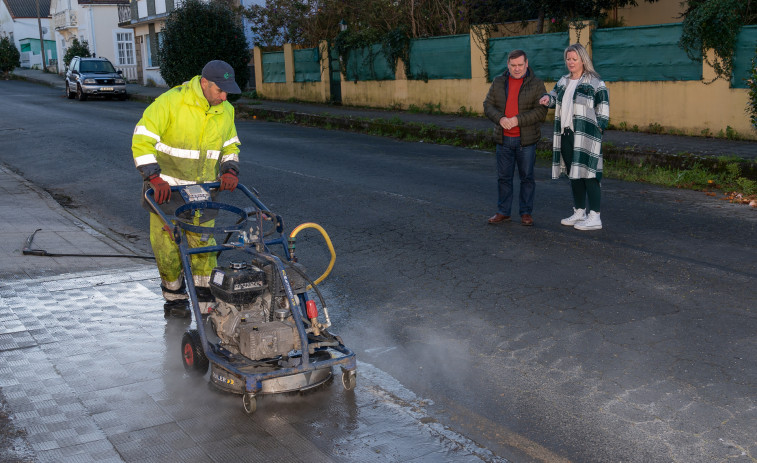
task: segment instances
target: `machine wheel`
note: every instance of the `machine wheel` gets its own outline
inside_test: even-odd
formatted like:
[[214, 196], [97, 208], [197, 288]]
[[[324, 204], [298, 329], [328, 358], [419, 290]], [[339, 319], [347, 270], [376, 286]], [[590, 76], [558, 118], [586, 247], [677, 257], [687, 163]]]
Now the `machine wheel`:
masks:
[[77, 90], [76, 95], [77, 100], [82, 101], [86, 101], [87, 97], [87, 95], [82, 92], [81, 86], [77, 86]]
[[74, 99], [76, 95], [72, 92], [70, 91], [70, 87], [68, 83], [68, 82], [65, 83], [66, 87], [65, 92], [68, 99]]
[[209, 365], [209, 361], [204, 352], [198, 331], [193, 329], [184, 333], [182, 340], [182, 359], [185, 370], [193, 374], [199, 375], [203, 375], [207, 372]]
[[256, 411], [257, 407], [257, 402], [255, 394], [251, 393], [245, 393], [242, 398], [243, 402], [243, 406], [246, 413], [250, 415]]
[[345, 389], [349, 391], [349, 390], [353, 390], [356, 385], [356, 371], [354, 370], [350, 371], [344, 370], [342, 372], [342, 383]]

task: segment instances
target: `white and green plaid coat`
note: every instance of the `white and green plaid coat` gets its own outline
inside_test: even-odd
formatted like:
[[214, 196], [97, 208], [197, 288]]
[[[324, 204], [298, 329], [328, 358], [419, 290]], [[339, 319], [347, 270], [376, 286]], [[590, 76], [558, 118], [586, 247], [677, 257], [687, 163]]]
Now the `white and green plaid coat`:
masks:
[[573, 99], [573, 126], [575, 134], [573, 157], [570, 171], [566, 172], [566, 168], [561, 155], [561, 140], [562, 126], [560, 118], [563, 97], [570, 74], [563, 76], [548, 95], [550, 99], [549, 108], [555, 108], [555, 115], [553, 139], [552, 179], [557, 179], [563, 173], [567, 174], [570, 179], [593, 178], [601, 177], [603, 167], [602, 150], [602, 135], [609, 122], [609, 93], [603, 81], [597, 77], [585, 73], [578, 84]]

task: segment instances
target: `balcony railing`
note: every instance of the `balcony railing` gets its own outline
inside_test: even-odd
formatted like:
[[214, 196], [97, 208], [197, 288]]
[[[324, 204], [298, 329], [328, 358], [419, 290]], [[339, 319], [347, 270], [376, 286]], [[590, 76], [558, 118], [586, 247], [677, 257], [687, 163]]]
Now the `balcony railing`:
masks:
[[60, 30], [78, 26], [78, 20], [76, 11], [68, 9], [57, 13], [53, 17], [53, 23], [56, 30]]
[[116, 69], [123, 71], [123, 77], [129, 82], [137, 82], [138, 77], [137, 74], [137, 69], [136, 65], [115, 65]]
[[118, 4], [118, 23], [120, 27], [122, 27], [131, 23], [131, 6], [128, 4]]

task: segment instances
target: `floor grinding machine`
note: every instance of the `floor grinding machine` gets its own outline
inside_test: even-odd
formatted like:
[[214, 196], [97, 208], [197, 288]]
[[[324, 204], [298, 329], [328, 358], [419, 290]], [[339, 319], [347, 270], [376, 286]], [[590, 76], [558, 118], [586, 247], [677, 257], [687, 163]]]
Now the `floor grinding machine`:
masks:
[[[173, 186], [171, 191], [179, 194], [183, 202], [171, 216], [156, 204], [151, 188], [145, 194], [146, 200], [170, 230], [179, 249], [194, 322], [183, 336], [181, 349], [184, 368], [191, 373], [204, 376], [210, 366], [210, 382], [221, 390], [242, 395], [244, 409], [249, 415], [257, 409], [257, 395], [308, 390], [322, 384], [332, 378], [332, 367], [340, 365], [342, 385], [348, 390], [354, 389], [356, 381], [356, 355], [342, 343], [342, 339], [329, 331], [331, 324], [326, 304], [317, 286], [333, 268], [335, 253], [327, 233], [318, 224], [306, 223], [298, 226], [285, 238], [283, 220], [267, 208], [252, 191], [240, 183], [233, 194], [244, 193], [247, 208], [216, 201], [220, 183]], [[318, 279], [312, 281], [295, 257], [296, 234], [306, 228], [318, 229], [332, 254], [328, 267]], [[216, 252], [219, 262], [210, 275], [210, 291], [215, 299], [207, 314], [201, 310], [190, 264], [191, 255]], [[221, 244], [189, 248], [187, 232], [199, 234], [205, 241], [207, 236], [226, 236]]]

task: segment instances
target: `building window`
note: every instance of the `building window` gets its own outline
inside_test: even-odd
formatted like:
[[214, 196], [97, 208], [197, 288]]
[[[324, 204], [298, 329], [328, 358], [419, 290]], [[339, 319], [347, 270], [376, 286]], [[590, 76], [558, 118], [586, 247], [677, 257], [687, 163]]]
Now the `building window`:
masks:
[[[145, 47], [145, 51], [147, 59], [147, 67], [159, 67], [159, 58], [158, 51], [163, 44], [164, 36], [163, 32], [157, 32], [155, 36], [157, 40], [157, 44], [153, 42], [151, 39], [152, 36], [148, 34], [144, 36]], [[156, 46], [157, 45], [157, 49], [153, 52], [152, 48]]]
[[145, 45], [145, 55], [147, 63], [147, 67], [153, 67], [153, 62], [151, 48], [151, 44], [150, 35], [148, 34], [143, 36], [143, 41]]
[[132, 32], [116, 32], [117, 64], [122, 66], [127, 65], [134, 65], [135, 61], [134, 46], [132, 36]]

